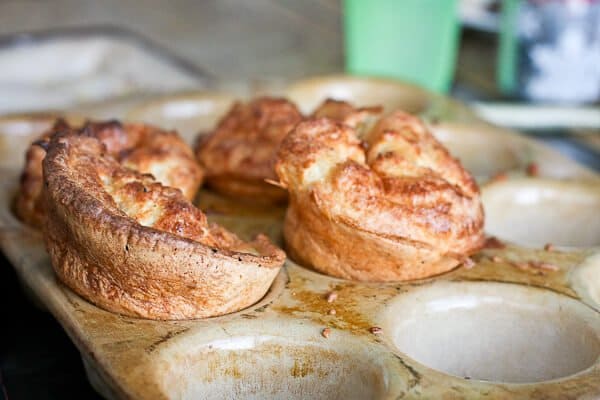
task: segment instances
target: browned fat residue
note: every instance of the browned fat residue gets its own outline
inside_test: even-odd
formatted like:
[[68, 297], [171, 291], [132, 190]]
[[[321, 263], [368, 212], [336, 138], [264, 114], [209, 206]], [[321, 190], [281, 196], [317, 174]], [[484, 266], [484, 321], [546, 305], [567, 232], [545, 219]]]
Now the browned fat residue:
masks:
[[[221, 376], [222, 360], [215, 359], [210, 354], [204, 362], [206, 366], [207, 373], [201, 377], [203, 381], [209, 383], [213, 381]], [[190, 363], [195, 361], [191, 357], [187, 356], [178, 363], [182, 365], [186, 365]]]
[[230, 198], [220, 195], [208, 189], [202, 189], [196, 197], [194, 204], [201, 209], [206, 211], [207, 214], [211, 214], [233, 216], [264, 217], [282, 220], [285, 213], [285, 205], [264, 204]]
[[231, 363], [228, 367], [223, 370], [223, 375], [229, 376], [236, 379], [240, 379], [243, 378], [243, 375], [236, 363]]
[[[209, 374], [203, 375], [203, 381], [210, 382], [217, 380], [221, 380], [225, 376], [240, 380], [246, 378], [245, 370], [240, 366], [247, 365], [253, 365], [256, 359], [260, 359], [265, 353], [275, 357], [281, 357], [283, 348], [277, 345], [272, 345], [267, 348], [262, 346], [252, 350], [231, 351], [223, 353], [219, 352], [212, 352], [199, 354], [197, 359], [193, 361], [187, 360], [187, 362], [201, 362], [206, 365]], [[255, 371], [249, 370], [251, 374]]]
[[304, 377], [310, 374], [314, 373], [314, 367], [311, 360], [294, 359], [294, 363], [290, 371], [290, 375], [296, 378], [299, 377]]
[[150, 353], [154, 351], [162, 344], [167, 342], [173, 338], [188, 331], [191, 328], [186, 328], [170, 331], [148, 346], [146, 350], [149, 354]]
[[579, 264], [585, 256], [579, 253], [571, 253], [549, 252], [538, 249], [524, 249], [508, 247], [500, 250], [483, 251], [474, 256], [478, 261], [478, 267], [468, 270], [463, 268], [456, 271], [449, 276], [453, 280], [490, 281], [522, 284], [546, 288], [571, 297], [578, 297], [568, 283], [567, 275], [570, 267]]
[[[334, 328], [349, 330], [360, 331], [366, 329], [371, 326], [365, 315], [357, 310], [357, 302], [364, 301], [364, 297], [372, 297], [375, 293], [380, 294], [384, 292], [379, 288], [371, 288], [359, 285], [351, 285], [339, 285], [335, 288], [335, 292], [338, 293], [338, 298], [335, 302], [336, 307], [334, 312], [336, 317], [332, 318], [330, 313], [332, 303], [328, 302], [326, 296], [313, 291], [297, 289], [292, 291], [296, 294], [292, 297], [294, 303], [286, 305], [275, 305], [272, 308], [280, 313], [295, 316], [303, 315], [318, 323], [326, 324]], [[393, 293], [393, 287], [388, 290], [392, 296]]]
[[[289, 374], [295, 378], [301, 378], [310, 375], [322, 379], [326, 378], [335, 370], [331, 367], [340, 365], [343, 360], [343, 356], [332, 350], [314, 346], [302, 346], [287, 348], [278, 346], [280, 355], [284, 355], [294, 358], [294, 363], [289, 370]], [[275, 375], [278, 375], [279, 371], [276, 371]]]
[[344, 363], [343, 356], [336, 352], [331, 350], [321, 351], [317, 354], [313, 354], [311, 358], [314, 360], [320, 360], [320, 363], [315, 365], [316, 367], [316, 373], [318, 378], [321, 379], [327, 378], [332, 372], [332, 366], [338, 366]]
[[285, 207], [272, 204], [268, 205], [224, 197], [207, 189], [203, 189], [197, 194], [194, 204], [202, 210], [204, 210], [210, 223], [216, 223], [239, 236], [242, 239], [248, 241], [253, 239], [259, 232], [266, 235], [276, 244], [282, 247], [283, 243], [282, 231], [285, 212]]

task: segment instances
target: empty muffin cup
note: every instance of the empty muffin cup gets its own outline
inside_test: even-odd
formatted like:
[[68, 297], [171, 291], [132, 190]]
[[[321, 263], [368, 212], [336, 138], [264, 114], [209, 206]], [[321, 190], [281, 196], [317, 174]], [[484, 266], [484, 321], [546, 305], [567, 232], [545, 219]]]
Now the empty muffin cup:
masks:
[[425, 366], [457, 377], [505, 383], [531, 383], [562, 379], [586, 370], [597, 364], [600, 353], [600, 315], [576, 300], [548, 291], [520, 285], [493, 283], [441, 282], [416, 288], [389, 303], [381, 318], [381, 325], [392, 347]]

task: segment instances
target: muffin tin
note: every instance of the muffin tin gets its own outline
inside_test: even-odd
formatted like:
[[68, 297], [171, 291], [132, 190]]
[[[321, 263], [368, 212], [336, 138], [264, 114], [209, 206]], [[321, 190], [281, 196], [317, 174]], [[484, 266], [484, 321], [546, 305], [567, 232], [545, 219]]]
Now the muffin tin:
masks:
[[[358, 105], [383, 104], [387, 109], [406, 108], [424, 117], [435, 133], [482, 183], [487, 231], [505, 242], [492, 241], [471, 259], [475, 262], [434, 278], [395, 284], [358, 283], [327, 277], [288, 260], [267, 295], [258, 304], [236, 313], [212, 319], [169, 322], [128, 318], [96, 308], [56, 281], [39, 233], [21, 224], [10, 212], [25, 146], [54, 116], [26, 115], [0, 118], [0, 149], [4, 178], [1, 184], [0, 244], [24, 283], [61, 323], [80, 351], [91, 383], [105, 398], [326, 398], [330, 399], [403, 398], [594, 398], [600, 396], [600, 229], [597, 216], [600, 204], [600, 179], [596, 174], [532, 140], [482, 122], [464, 105], [405, 84], [384, 80], [331, 76], [307, 80], [287, 86], [238, 86], [229, 93], [190, 93], [75, 109], [68, 113], [70, 118], [107, 116], [149, 122], [168, 128], [178, 128], [188, 140], [211, 128], [236, 98], [268, 93], [288, 96], [307, 112], [327, 96], [352, 101]], [[212, 219], [246, 237], [263, 231], [282, 246], [281, 225], [284, 209], [231, 201], [203, 189], [196, 200]]]

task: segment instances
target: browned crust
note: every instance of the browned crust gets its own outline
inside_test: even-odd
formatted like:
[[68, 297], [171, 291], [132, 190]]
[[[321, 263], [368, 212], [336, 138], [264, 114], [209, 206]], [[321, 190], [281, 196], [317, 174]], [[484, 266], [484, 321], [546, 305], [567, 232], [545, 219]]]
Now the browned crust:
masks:
[[451, 269], [458, 263], [454, 256], [440, 256], [425, 246], [421, 246], [417, 243], [380, 236], [346, 224], [329, 223], [323, 220], [323, 213], [308, 200], [298, 202], [304, 206], [290, 206], [286, 214], [284, 228], [284, 236], [286, 240], [286, 249], [290, 258], [303, 265], [311, 266], [317, 271], [333, 276], [351, 280], [384, 282], [416, 279], [439, 274]]
[[[138, 124], [122, 124], [117, 121], [106, 121], [102, 122], [87, 122], [78, 132], [78, 134], [99, 138], [107, 147], [108, 153], [117, 158], [126, 166], [145, 173], [154, 174], [157, 179], [167, 185], [180, 189], [188, 199], [193, 199], [202, 182], [204, 172], [195, 160], [192, 150], [175, 132], [165, 131], [148, 125]], [[59, 119], [49, 131], [43, 133], [28, 149], [24, 168], [21, 176], [20, 189], [15, 202], [15, 212], [21, 220], [31, 226], [41, 227], [45, 216], [42, 198], [42, 161], [46, 152], [37, 144], [46, 142], [53, 136], [72, 129], [65, 121]]]
[[[151, 177], [126, 169], [104, 152], [106, 148], [95, 138], [74, 134], [53, 136], [43, 163], [45, 207], [47, 211], [44, 233], [46, 244], [55, 272], [61, 281], [83, 297], [102, 308], [126, 315], [157, 319], [201, 318], [229, 313], [251, 305], [264, 296], [283, 263], [285, 254], [261, 235], [252, 243], [245, 243], [220, 227], [207, 224], [205, 216], [183, 197], [180, 191], [163, 186]], [[144, 209], [156, 204], [160, 211], [150, 219]], [[136, 218], [144, 221], [144, 227]]]
[[41, 227], [45, 216], [42, 193], [43, 185], [42, 162], [45, 156], [46, 152], [39, 144], [48, 140], [54, 132], [61, 131], [70, 127], [63, 119], [57, 119], [52, 128], [44, 133], [35, 141], [29, 147], [25, 155], [25, 164], [20, 177], [20, 186], [14, 204], [14, 211], [20, 220], [33, 227]]
[[371, 128], [377, 116], [380, 116], [383, 111], [383, 107], [379, 106], [364, 107], [358, 108], [345, 101], [328, 98], [324, 102], [319, 105], [312, 115], [312, 118], [328, 118], [338, 122], [343, 123], [357, 130], [359, 136], [364, 132]]
[[255, 99], [248, 103], [236, 103], [220, 121], [215, 129], [206, 136], [201, 137], [196, 148], [196, 156], [206, 171], [208, 185], [218, 192], [231, 197], [260, 198], [265, 201], [280, 202], [287, 198], [284, 190], [266, 185], [264, 180], [277, 180], [274, 170], [275, 154], [284, 137], [303, 117], [295, 105], [286, 99], [265, 97]]
[[478, 189], [472, 178], [433, 137], [419, 120], [402, 112], [396, 112], [378, 121], [362, 142], [351, 127], [328, 119], [314, 119], [302, 123], [284, 140], [278, 153], [277, 172], [283, 185], [288, 187], [290, 202], [284, 227], [287, 248], [293, 258], [322, 272], [342, 278], [369, 281], [395, 281], [421, 278], [441, 273], [454, 267], [483, 244], [483, 212]]

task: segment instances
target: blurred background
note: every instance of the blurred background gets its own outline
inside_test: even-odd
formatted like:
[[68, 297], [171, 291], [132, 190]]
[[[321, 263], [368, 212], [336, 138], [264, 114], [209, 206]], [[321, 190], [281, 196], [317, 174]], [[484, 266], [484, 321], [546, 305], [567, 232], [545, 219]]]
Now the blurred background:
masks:
[[[517, 127], [597, 127], [600, 123], [597, 108], [582, 110], [581, 105], [597, 106], [600, 98], [600, 0], [302, 0], [204, 0], [84, 1], [72, 0], [0, 0], [0, 89], [12, 99], [0, 101], [0, 113], [69, 105], [69, 101], [88, 101], [124, 94], [132, 88], [169, 90], [207, 86], [212, 82], [281, 80], [346, 71], [351, 73], [394, 77], [411, 81], [435, 91], [452, 94], [467, 101], [515, 101], [561, 105], [554, 113], [523, 113], [524, 109], [481, 109], [493, 121]], [[162, 55], [163, 64], [176, 63], [176, 68], [164, 72], [164, 66], [149, 68]], [[68, 47], [68, 39], [79, 35], [88, 41]], [[92, 42], [107, 38], [113, 41], [103, 46]], [[59, 39], [54, 48], [48, 47], [49, 38]], [[130, 45], [128, 49], [118, 48], [120, 44]]]
[[[265, 82], [282, 82], [303, 77], [344, 72], [404, 79], [440, 93], [446, 93], [469, 103], [486, 119], [533, 135], [593, 168], [600, 168], [600, 0], [201, 0], [0, 0], [0, 114], [33, 110], [64, 109], [75, 103], [97, 101], [143, 91], [162, 92], [232, 85], [239, 81], [259, 85]], [[34, 308], [22, 295], [12, 269], [4, 259], [0, 277], [3, 324], [0, 354], [0, 397], [33, 398], [96, 397], [86, 380], [77, 351], [52, 317]]]
[[284, 1], [274, 0], [200, 0], [174, 0], [166, 2], [161, 0], [108, 0], [99, 2], [91, 0], [1, 0], [0, 5], [0, 34], [29, 31], [36, 31], [57, 28], [107, 25], [125, 28], [142, 35], [160, 45], [202, 67], [205, 72], [218, 77], [240, 79], [267, 76], [297, 77], [335, 71], [342, 67], [343, 61], [340, 2], [335, 0]]
[[[118, 1], [38, 0], [1, 0], [0, 5], [0, 35], [6, 36], [19, 32], [40, 32], [71, 27], [106, 26], [123, 28], [139, 34], [199, 67], [208, 75], [225, 79], [240, 79], [270, 77], [293, 78], [340, 71], [344, 68], [344, 49], [349, 70], [415, 78], [433, 89], [446, 89], [453, 80], [454, 61], [458, 60], [456, 84], [471, 86], [493, 96], [497, 60], [504, 73], [503, 90], [513, 89], [523, 63], [510, 65], [519, 51], [525, 59], [536, 43], [578, 59], [564, 60], [556, 56], [557, 72], [584, 72], [589, 94], [571, 94], [567, 101], [597, 101], [600, 91], [598, 60], [600, 56], [600, 7], [596, 0], [443, 0], [378, 0], [374, 2], [355, 0], [255, 0], [251, 1], [227, 0]], [[561, 100], [560, 95], [532, 94], [542, 99]], [[419, 65], [421, 76], [415, 76], [413, 65]], [[481, 34], [474, 40], [472, 32]], [[503, 44], [500, 55], [500, 36]]]

